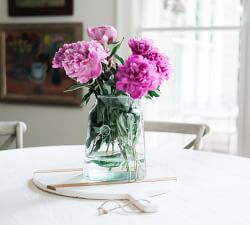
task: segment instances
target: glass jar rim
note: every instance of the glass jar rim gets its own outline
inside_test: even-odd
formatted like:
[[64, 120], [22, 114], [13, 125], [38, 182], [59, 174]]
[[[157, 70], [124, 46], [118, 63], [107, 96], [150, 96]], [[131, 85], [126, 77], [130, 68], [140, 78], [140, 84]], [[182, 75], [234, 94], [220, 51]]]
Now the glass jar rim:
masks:
[[109, 96], [97, 95], [97, 98], [108, 98], [106, 99], [111, 98], [126, 98], [133, 99], [129, 96]]

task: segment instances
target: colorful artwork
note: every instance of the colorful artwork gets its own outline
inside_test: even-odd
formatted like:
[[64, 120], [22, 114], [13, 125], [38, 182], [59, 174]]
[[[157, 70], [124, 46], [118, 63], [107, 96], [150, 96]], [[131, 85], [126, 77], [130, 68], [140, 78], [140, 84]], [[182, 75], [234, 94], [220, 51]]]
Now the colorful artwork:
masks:
[[17, 97], [18, 100], [22, 95], [22, 100], [33, 99], [39, 102], [49, 102], [51, 101], [55, 103], [76, 103], [78, 100], [76, 93], [64, 92], [65, 89], [72, 85], [75, 82], [65, 76], [65, 72], [61, 69], [55, 69], [51, 67], [51, 62], [56, 50], [65, 43], [71, 42], [76, 40], [75, 34], [70, 30], [57, 30], [55, 26], [53, 31], [49, 29], [37, 29], [39, 25], [37, 25], [35, 29], [29, 29], [13, 30], [13, 29], [4, 31], [2, 37], [3, 41], [2, 52], [2, 56], [3, 68], [1, 76], [4, 76], [4, 87], [5, 93], [2, 92], [2, 97]]

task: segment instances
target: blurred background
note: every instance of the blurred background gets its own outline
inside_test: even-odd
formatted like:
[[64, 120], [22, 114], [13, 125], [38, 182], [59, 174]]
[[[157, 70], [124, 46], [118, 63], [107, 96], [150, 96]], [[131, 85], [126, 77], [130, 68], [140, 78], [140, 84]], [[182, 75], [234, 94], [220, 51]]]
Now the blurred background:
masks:
[[[120, 39], [125, 36], [125, 40], [119, 55], [126, 57], [130, 54], [127, 45], [128, 38], [132, 36], [144, 36], [153, 39], [156, 46], [169, 56], [173, 66], [174, 72], [170, 80], [161, 87], [162, 96], [152, 101], [148, 100], [142, 101], [145, 120], [194, 122], [209, 124], [211, 130], [210, 134], [204, 141], [203, 146], [204, 150], [230, 154], [236, 154], [250, 156], [250, 143], [249, 139], [250, 121], [249, 116], [250, 104], [248, 104], [250, 83], [248, 76], [249, 34], [250, 28], [247, 22], [247, 17], [250, 7], [247, 1], [235, 0], [128, 0], [90, 0], [74, 0], [72, 15], [50, 16], [35, 16], [9, 17], [7, 0], [2, 0], [0, 4], [0, 23], [60, 23], [79, 22], [83, 23], [83, 39], [87, 40], [86, 28], [90, 26], [107, 25], [112, 25], [117, 28]], [[93, 101], [86, 107], [69, 107], [52, 105], [0, 103], [0, 120], [21, 120], [27, 123], [28, 130], [25, 136], [25, 146], [76, 144], [83, 144], [85, 140], [88, 111]], [[168, 137], [169, 142], [186, 142], [186, 137], [173, 138], [173, 136]], [[157, 137], [151, 135], [150, 140], [158, 141], [159, 133]]]

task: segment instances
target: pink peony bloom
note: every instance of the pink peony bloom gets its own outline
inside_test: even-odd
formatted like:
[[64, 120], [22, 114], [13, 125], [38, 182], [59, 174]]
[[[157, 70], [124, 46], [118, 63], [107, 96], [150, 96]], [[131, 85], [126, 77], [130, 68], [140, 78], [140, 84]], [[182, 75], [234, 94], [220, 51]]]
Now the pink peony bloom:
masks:
[[168, 80], [172, 70], [169, 60], [169, 58], [164, 54], [159, 52], [158, 49], [153, 46], [153, 42], [151, 39], [143, 38], [131, 38], [128, 43], [134, 55], [141, 55], [149, 60], [154, 63], [157, 69], [157, 71], [160, 75], [159, 84], [160, 86], [164, 80], [164, 79]]
[[62, 48], [60, 48], [58, 52], [56, 52], [55, 56], [52, 62], [52, 68], [58, 68], [63, 67], [65, 70], [67, 75], [71, 78], [76, 79], [80, 83], [86, 83], [90, 80], [99, 77], [102, 72], [102, 63], [108, 55], [108, 54], [104, 49], [102, 45], [95, 41], [86, 42], [84, 41], [77, 41], [79, 42], [68, 44], [64, 44]]
[[143, 38], [130, 38], [128, 44], [131, 49], [133, 54], [139, 55], [143, 55], [143, 56], [149, 53], [153, 48], [153, 41], [151, 39]]
[[97, 26], [99, 27], [88, 28], [87, 30], [88, 36], [91, 38], [89, 39], [95, 40], [101, 43], [102, 44], [112, 43], [116, 40], [117, 36], [117, 32], [115, 28], [112, 26]]
[[116, 84], [116, 88], [119, 90], [126, 92], [134, 99], [139, 99], [144, 96], [147, 95], [148, 91], [152, 91], [158, 88], [159, 81], [160, 77], [158, 72], [156, 70], [156, 66], [152, 62], [140, 55], [131, 55], [125, 62], [125, 64], [119, 67], [118, 71], [116, 75], [117, 80]]
[[52, 62], [52, 67], [54, 68], [58, 68], [62, 67], [62, 62], [64, 59], [64, 54], [66, 47], [66, 45], [69, 45], [67, 44], [64, 44], [63, 48], [61, 48], [56, 52]]
[[[159, 52], [158, 49], [154, 48], [146, 55], [145, 56], [148, 60], [152, 61], [156, 66], [157, 67], [157, 71], [164, 79], [168, 80], [172, 72], [172, 69], [169, 58], [164, 54]], [[158, 85], [161, 85], [162, 81], [161, 83]], [[163, 82], [163, 79], [162, 80]]]

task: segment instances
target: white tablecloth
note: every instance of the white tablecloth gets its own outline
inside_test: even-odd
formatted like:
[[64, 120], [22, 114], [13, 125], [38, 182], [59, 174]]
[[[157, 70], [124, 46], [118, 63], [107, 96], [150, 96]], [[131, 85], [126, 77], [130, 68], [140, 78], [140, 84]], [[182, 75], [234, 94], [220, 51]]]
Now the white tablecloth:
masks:
[[149, 214], [125, 214], [118, 210], [108, 215], [98, 216], [97, 212], [97, 208], [102, 201], [96, 200], [92, 200], [76, 199], [53, 195], [42, 191], [33, 186], [31, 179], [34, 171], [39, 169], [60, 168], [73, 168], [82, 166], [84, 153], [83, 146], [51, 146], [47, 147], [28, 148], [16, 150], [0, 151], [0, 225], [96, 225], [100, 224], [105, 225], [151, 225], [155, 224], [160, 225], [244, 225], [250, 225], [250, 159], [213, 153], [201, 152], [189, 150], [172, 149], [150, 149], [147, 153], [147, 158], [148, 162], [151, 166], [157, 163], [164, 170], [169, 171], [178, 177], [178, 181], [174, 190], [163, 196], [157, 197], [153, 200], [160, 206], [160, 212]]

